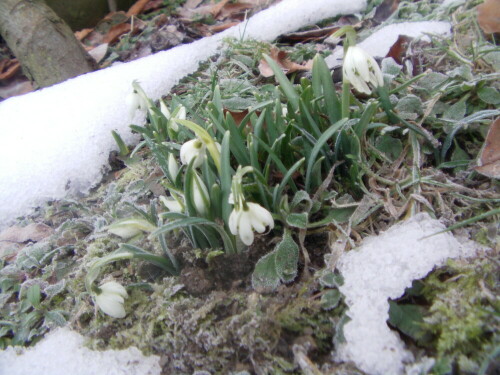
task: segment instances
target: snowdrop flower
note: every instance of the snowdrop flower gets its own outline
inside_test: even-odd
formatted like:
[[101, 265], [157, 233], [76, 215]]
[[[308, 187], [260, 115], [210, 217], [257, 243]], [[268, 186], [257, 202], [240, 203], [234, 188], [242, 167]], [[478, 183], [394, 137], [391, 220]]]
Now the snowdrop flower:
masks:
[[137, 218], [129, 218], [127, 219], [119, 220], [110, 225], [105, 228], [109, 232], [118, 236], [125, 240], [133, 237], [143, 232], [150, 232], [156, 229], [156, 227], [145, 219]]
[[174, 155], [171, 153], [169, 153], [168, 160], [168, 169], [171, 176], [174, 181], [175, 181], [179, 171], [179, 168], [176, 160]]
[[359, 47], [355, 46], [350, 46], [344, 58], [343, 69], [343, 75], [353, 86], [356, 90], [367, 95], [371, 94], [371, 90], [368, 84], [376, 88], [384, 85], [383, 76], [381, 71], [377, 63], [374, 58]]
[[141, 109], [139, 110], [144, 110], [148, 108], [148, 104], [146, 100], [134, 89], [132, 92], [127, 95], [126, 99], [126, 103], [128, 107], [129, 111], [129, 115], [131, 119], [135, 114], [136, 110]]
[[191, 194], [191, 198], [194, 205], [196, 209], [199, 214], [204, 215], [207, 213], [210, 203], [209, 194], [207, 188], [204, 183], [198, 175], [197, 173], [193, 172], [193, 179]]
[[182, 213], [184, 210], [184, 206], [176, 199], [172, 197], [168, 197], [160, 196], [160, 199], [164, 206], [171, 212]]
[[126, 314], [123, 304], [124, 304], [124, 299], [128, 297], [126, 289], [120, 284], [114, 281], [110, 281], [103, 284], [99, 287], [101, 293], [96, 296], [96, 302], [99, 308], [106, 314], [112, 317], [117, 318], [124, 318]]
[[171, 114], [166, 104], [163, 100], [164, 99], [160, 99], [160, 110], [163, 115], [164, 115], [167, 120], [170, 120], [171, 116]]
[[195, 169], [201, 166], [206, 158], [206, 146], [204, 142], [197, 138], [194, 139], [186, 142], [181, 146], [180, 155], [181, 162], [184, 164], [189, 164], [193, 159], [195, 160], [193, 166]]
[[250, 202], [245, 202], [238, 208], [235, 207], [231, 213], [229, 219], [229, 229], [233, 235], [238, 235], [245, 245], [250, 246], [254, 240], [254, 232], [263, 233], [268, 225], [271, 230], [274, 226], [274, 221], [270, 212], [258, 204]]
[[270, 212], [259, 204], [246, 201], [243, 194], [242, 181], [244, 174], [253, 171], [253, 167], [247, 167], [243, 168], [239, 166], [233, 178], [231, 192], [228, 198], [229, 203], [235, 206], [229, 217], [228, 227], [233, 235], [238, 235], [245, 245], [250, 246], [254, 240], [254, 232], [263, 233], [268, 226], [271, 230], [274, 226], [274, 221]]

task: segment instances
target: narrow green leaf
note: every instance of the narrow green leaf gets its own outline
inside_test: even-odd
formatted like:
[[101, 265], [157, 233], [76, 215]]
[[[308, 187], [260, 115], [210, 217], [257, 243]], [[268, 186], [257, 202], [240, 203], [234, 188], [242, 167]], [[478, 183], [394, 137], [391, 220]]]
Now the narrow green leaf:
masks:
[[269, 65], [273, 71], [275, 76], [283, 91], [285, 95], [288, 99], [292, 106], [295, 113], [299, 108], [299, 96], [296, 91], [293, 85], [286, 76], [281, 69], [276, 63], [275, 61], [268, 56], [264, 54], [263, 56], [266, 61]]

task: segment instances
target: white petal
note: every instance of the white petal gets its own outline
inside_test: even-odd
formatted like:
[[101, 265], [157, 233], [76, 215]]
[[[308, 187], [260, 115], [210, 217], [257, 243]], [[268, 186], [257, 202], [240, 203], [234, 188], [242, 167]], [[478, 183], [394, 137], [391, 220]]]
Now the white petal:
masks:
[[168, 168], [171, 175], [174, 180], [175, 180], [178, 174], [179, 168], [176, 160], [173, 154], [171, 153], [170, 152], [168, 159]]
[[183, 206], [175, 198], [169, 197], [160, 196], [160, 199], [164, 206], [171, 212], [182, 213], [183, 211]]
[[185, 120], [186, 118], [186, 109], [185, 107], [181, 105], [176, 117], [178, 119]]
[[134, 117], [136, 111], [139, 107], [140, 103], [138, 94], [134, 92], [130, 92], [132, 93], [128, 94], [125, 100], [128, 108], [130, 118]]
[[207, 203], [210, 203], [208, 191], [204, 183], [199, 176], [195, 172], [194, 176], [194, 180], [192, 184], [192, 196], [193, 202], [198, 212], [203, 215], [207, 212], [208, 208]]
[[180, 159], [183, 164], [189, 164], [194, 157], [195, 159], [193, 166], [195, 169], [201, 166], [206, 157], [206, 148], [205, 144], [198, 139], [194, 139], [184, 143], [181, 147], [180, 154]]
[[234, 197], [233, 193], [230, 193], [229, 197], [228, 198], [228, 203], [234, 205]]
[[100, 309], [105, 313], [115, 318], [121, 318], [125, 317], [126, 313], [123, 304], [124, 300], [121, 296], [113, 294], [109, 295], [102, 293], [96, 297], [96, 302]]
[[236, 211], [238, 210], [233, 209], [230, 215], [228, 225], [230, 230], [233, 235], [237, 235], [238, 233], [238, 221], [240, 217], [241, 211]]
[[108, 227], [108, 232], [120, 237], [123, 239], [128, 239], [133, 237], [141, 233], [141, 230], [134, 226], [130, 225], [117, 225], [113, 227]]
[[254, 239], [254, 235], [251, 224], [250, 219], [247, 214], [249, 214], [247, 212], [243, 212], [241, 216], [240, 216], [238, 232], [240, 238], [245, 245], [249, 246], [253, 243]]
[[119, 295], [123, 297], [127, 297], [128, 295], [126, 290], [122, 285], [115, 281], [110, 281], [103, 284], [99, 287], [101, 289], [102, 293], [110, 293]]
[[165, 117], [168, 121], [170, 119], [171, 115], [171, 114], [167, 106], [163, 100], [161, 98], [160, 101], [160, 108], [161, 112]]
[[[253, 214], [258, 220], [261, 223], [265, 226], [269, 226], [271, 230], [273, 227], [274, 229], [274, 220], [272, 217], [271, 213], [266, 209], [258, 204], [249, 202], [251, 203], [247, 203], [249, 207]], [[258, 232], [260, 233], [264, 232], [262, 231], [263, 232]]]

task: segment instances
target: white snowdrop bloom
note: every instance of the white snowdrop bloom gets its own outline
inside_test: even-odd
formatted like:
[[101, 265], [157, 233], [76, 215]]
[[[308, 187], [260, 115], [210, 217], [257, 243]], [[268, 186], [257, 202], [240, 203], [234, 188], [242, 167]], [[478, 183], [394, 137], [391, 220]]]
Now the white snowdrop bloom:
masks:
[[147, 109], [148, 105], [146, 100], [139, 95], [134, 89], [132, 92], [128, 94], [125, 100], [128, 107], [129, 113], [129, 117], [132, 118], [135, 114], [136, 110], [141, 109], [139, 110], [143, 110]]
[[195, 160], [193, 166], [195, 169], [201, 166], [206, 158], [206, 146], [200, 139], [196, 138], [186, 142], [181, 146], [180, 155], [181, 162], [184, 164], [189, 164], [193, 158]]
[[123, 305], [125, 300], [128, 296], [126, 289], [120, 284], [114, 281], [110, 281], [105, 283], [99, 287], [101, 292], [96, 297], [96, 302], [99, 308], [106, 314], [112, 317], [117, 318], [121, 318], [125, 317], [126, 313]]
[[119, 220], [106, 227], [109, 233], [116, 235], [126, 240], [135, 236], [142, 232], [150, 232], [156, 229], [154, 225], [144, 219], [136, 218], [129, 218], [127, 219]]
[[170, 120], [171, 116], [171, 114], [166, 104], [163, 100], [164, 99], [160, 99], [160, 110], [163, 115], [164, 115], [167, 120]]
[[199, 214], [204, 215], [207, 213], [210, 203], [209, 195], [208, 190], [206, 186], [199, 176], [195, 173], [193, 173], [194, 177], [193, 184], [192, 182], [191, 198], [196, 209]]
[[254, 232], [263, 233], [268, 225], [271, 230], [274, 226], [274, 221], [270, 212], [258, 204], [249, 202], [246, 202], [241, 205], [239, 209], [234, 208], [229, 217], [229, 229], [233, 235], [238, 235], [245, 245], [250, 246], [254, 240]]
[[374, 87], [380, 87], [384, 85], [383, 76], [381, 70], [374, 58], [359, 47], [353, 46], [348, 48], [347, 52], [344, 58], [343, 67], [343, 72], [344, 76], [353, 86], [356, 90], [367, 95], [371, 94], [371, 90], [368, 84]]
[[177, 119], [185, 120], [186, 118], [186, 108], [182, 105], [181, 105], [178, 112], [176, 116]]
[[160, 199], [163, 205], [171, 212], [181, 213], [185, 210], [184, 209], [183, 205], [176, 199], [172, 197], [168, 197], [160, 196]]
[[168, 162], [168, 167], [169, 173], [170, 173], [173, 180], [175, 180], [178, 174], [179, 170], [179, 169], [175, 156], [171, 153], [169, 153]]

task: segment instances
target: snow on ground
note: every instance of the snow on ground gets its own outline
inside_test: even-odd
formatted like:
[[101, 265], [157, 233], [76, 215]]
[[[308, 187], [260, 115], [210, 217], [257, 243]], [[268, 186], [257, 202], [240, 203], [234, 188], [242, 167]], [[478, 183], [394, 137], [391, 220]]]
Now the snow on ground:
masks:
[[[359, 43], [358, 46], [362, 48], [368, 53], [374, 57], [378, 57], [382, 58], [386, 56], [392, 46], [397, 40], [400, 35], [404, 35], [414, 38], [421, 38], [424, 40], [430, 40], [428, 35], [443, 35], [447, 36], [451, 35], [451, 24], [447, 22], [437, 21], [422, 21], [420, 22], [406, 22], [391, 24], [381, 28]], [[343, 56], [343, 48], [339, 47], [332, 54], [325, 59], [326, 63], [331, 69], [341, 65]]]
[[337, 359], [343, 361], [352, 361], [362, 370], [371, 375], [401, 375], [405, 369], [405, 364], [413, 361], [413, 355], [405, 347], [397, 332], [390, 329], [387, 324], [389, 305], [388, 299], [394, 299], [402, 296], [406, 288], [411, 286], [413, 280], [423, 278], [436, 266], [440, 266], [449, 258], [475, 255], [475, 248], [469, 244], [461, 245], [449, 232], [426, 238], [422, 238], [445, 229], [444, 225], [427, 214], [421, 213], [402, 223], [395, 225], [380, 235], [365, 239], [358, 250], [347, 252], [341, 257], [338, 267], [344, 278], [344, 284], [339, 288], [349, 308], [347, 314], [352, 319], [343, 326], [346, 342], [338, 350]]
[[61, 328], [49, 334], [33, 348], [22, 349], [10, 347], [4, 351], [0, 351], [0, 375], [113, 375], [159, 375], [161, 371], [158, 356], [144, 356], [137, 348], [133, 347], [123, 350], [94, 351], [84, 347], [85, 338], [67, 328]]
[[182, 77], [197, 70], [199, 63], [217, 52], [223, 38], [232, 37], [271, 41], [279, 35], [336, 15], [356, 13], [364, 9], [367, 0], [285, 0], [274, 6], [257, 14], [246, 22], [213, 36], [138, 60], [81, 76], [42, 90], [22, 96], [9, 99], [0, 104], [0, 230], [10, 219], [27, 213], [29, 208], [45, 200], [62, 198], [69, 193], [86, 192], [102, 178], [103, 166], [107, 164], [109, 151], [116, 148], [110, 132], [117, 129], [127, 143], [134, 139], [128, 127], [130, 123], [142, 124], [145, 116], [138, 112], [132, 122], [124, 99], [131, 90], [131, 82], [137, 79], [151, 99], [157, 99], [168, 92]]

